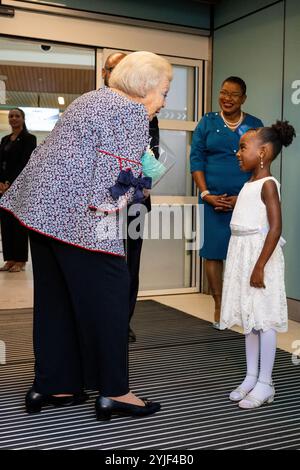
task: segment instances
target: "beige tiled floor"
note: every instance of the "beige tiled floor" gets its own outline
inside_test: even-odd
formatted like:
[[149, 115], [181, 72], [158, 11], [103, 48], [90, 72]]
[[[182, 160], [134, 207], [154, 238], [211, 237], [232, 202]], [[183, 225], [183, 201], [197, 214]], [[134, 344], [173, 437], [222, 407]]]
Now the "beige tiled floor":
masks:
[[[33, 279], [31, 266], [29, 262], [25, 272], [15, 273], [0, 272], [0, 309], [21, 308], [28, 308], [33, 306]], [[211, 296], [200, 294], [187, 294], [185, 295], [173, 295], [152, 297], [152, 299], [180, 310], [205, 320], [212, 321], [213, 315], [213, 301]], [[278, 334], [278, 347], [290, 352], [295, 352], [296, 348], [293, 344], [294, 341], [300, 341], [300, 322], [289, 321], [289, 333]], [[234, 328], [235, 331], [240, 331], [239, 328]], [[2, 259], [0, 262], [2, 265]]]
[[26, 267], [26, 271], [18, 273], [0, 272], [0, 309], [21, 308], [25, 308], [32, 307], [33, 303], [33, 276], [31, 267], [29, 262]]

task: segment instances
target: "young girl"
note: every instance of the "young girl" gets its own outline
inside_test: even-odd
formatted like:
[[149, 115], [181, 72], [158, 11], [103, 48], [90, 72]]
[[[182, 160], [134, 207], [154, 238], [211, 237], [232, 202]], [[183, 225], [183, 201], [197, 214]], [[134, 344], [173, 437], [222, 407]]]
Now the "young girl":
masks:
[[274, 399], [275, 392], [272, 375], [276, 349], [276, 332], [286, 332], [288, 327], [286, 297], [284, 283], [284, 260], [281, 246], [282, 242], [281, 233], [282, 226], [279, 190], [279, 182], [270, 174], [270, 165], [284, 146], [290, 145], [295, 135], [294, 128], [286, 122], [277, 121], [273, 126], [250, 130], [240, 139], [240, 147], [237, 155], [242, 171], [252, 171], [252, 177], [243, 187], [238, 197], [231, 220], [231, 237], [227, 255], [221, 313], [221, 329], [229, 328], [236, 324], [242, 326], [245, 334], [246, 350], [247, 374], [241, 385], [230, 394], [230, 400], [239, 402], [239, 407], [249, 409], [258, 407], [265, 403], [271, 403]]

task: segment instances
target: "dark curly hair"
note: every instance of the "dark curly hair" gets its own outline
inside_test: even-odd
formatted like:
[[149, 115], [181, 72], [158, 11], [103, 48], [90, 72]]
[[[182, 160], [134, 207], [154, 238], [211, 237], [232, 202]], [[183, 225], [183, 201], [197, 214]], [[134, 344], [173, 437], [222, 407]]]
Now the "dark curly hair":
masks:
[[282, 145], [286, 147], [290, 145], [296, 135], [294, 127], [290, 125], [288, 121], [281, 121], [277, 120], [275, 124], [270, 127], [263, 127], [257, 129], [257, 133], [259, 137], [263, 144], [267, 143], [271, 143], [273, 147], [274, 154], [273, 159], [275, 159], [282, 149]]

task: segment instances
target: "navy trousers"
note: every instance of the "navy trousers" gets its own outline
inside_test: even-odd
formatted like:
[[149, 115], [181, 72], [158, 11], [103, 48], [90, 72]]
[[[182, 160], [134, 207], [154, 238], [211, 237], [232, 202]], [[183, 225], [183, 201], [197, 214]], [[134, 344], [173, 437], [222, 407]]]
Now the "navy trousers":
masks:
[[129, 391], [128, 378], [128, 318], [129, 278], [125, 258], [86, 250], [63, 243], [30, 231], [30, 238], [34, 279], [34, 339], [35, 365], [35, 387], [37, 392], [44, 394], [77, 393], [84, 388], [99, 391], [102, 396], [117, 396], [125, 394]]
[[[129, 296], [129, 321], [131, 320], [134, 313], [135, 308], [138, 294], [139, 286], [139, 278], [140, 264], [143, 241], [143, 237], [135, 238], [131, 238], [129, 233], [127, 231], [127, 239], [125, 244], [125, 248], [130, 281]], [[142, 205], [142, 210], [144, 205], [146, 209], [141, 213], [137, 211], [136, 215], [127, 215], [127, 225], [129, 229], [131, 223], [135, 221], [138, 216], [140, 221], [136, 228], [137, 231], [142, 233], [144, 228], [146, 212], [150, 212], [151, 208], [151, 202], [149, 196]]]
[[12, 260], [18, 262], [27, 262], [28, 258], [28, 230], [10, 213], [2, 209], [1, 214], [1, 233], [3, 253], [3, 257], [4, 261]]

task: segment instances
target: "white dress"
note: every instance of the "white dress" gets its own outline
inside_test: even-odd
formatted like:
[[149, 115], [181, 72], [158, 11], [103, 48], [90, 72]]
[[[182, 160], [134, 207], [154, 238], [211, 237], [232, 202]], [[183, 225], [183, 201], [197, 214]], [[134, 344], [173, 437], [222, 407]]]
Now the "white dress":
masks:
[[231, 236], [227, 255], [223, 288], [220, 326], [222, 330], [237, 325], [242, 326], [245, 334], [250, 333], [252, 329], [265, 331], [272, 328], [280, 332], [286, 332], [288, 325], [286, 293], [284, 283], [284, 259], [281, 246], [283, 239], [279, 242], [267, 263], [264, 270], [264, 278], [265, 288], [255, 288], [250, 286], [250, 279], [253, 269], [262, 250], [269, 227], [266, 208], [261, 198], [261, 192], [264, 182], [271, 179], [275, 181], [279, 192], [280, 185], [274, 177], [267, 177], [251, 182], [245, 183], [238, 197], [231, 220]]

